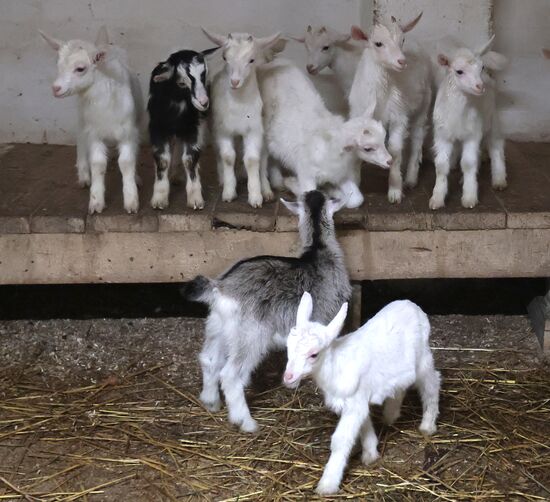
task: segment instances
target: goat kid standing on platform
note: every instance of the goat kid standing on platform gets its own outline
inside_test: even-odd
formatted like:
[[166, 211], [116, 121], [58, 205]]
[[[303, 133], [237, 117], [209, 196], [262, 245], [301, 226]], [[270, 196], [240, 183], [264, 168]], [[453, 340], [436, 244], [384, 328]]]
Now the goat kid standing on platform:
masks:
[[362, 46], [349, 42], [351, 35], [340, 33], [326, 26], [315, 28], [309, 25], [303, 37], [290, 37], [296, 41], [304, 44], [307, 52], [307, 61], [306, 68], [309, 74], [316, 75], [326, 67], [328, 67], [333, 70], [339, 86], [342, 90], [347, 99], [349, 94], [357, 66], [363, 50]]
[[204, 141], [207, 122], [207, 111], [209, 107], [207, 57], [219, 48], [218, 47], [199, 52], [188, 50], [182, 50], [172, 54], [167, 60], [157, 65], [151, 75], [148, 108], [150, 117], [149, 130], [156, 171], [154, 188], [151, 204], [153, 208], [163, 209], [168, 207], [170, 185], [169, 170], [172, 158], [176, 151], [176, 142], [181, 144], [182, 161], [186, 174], [187, 206], [196, 209], [202, 209], [204, 205], [199, 169], [199, 159]]
[[399, 203], [402, 199], [403, 184], [401, 168], [406, 140], [410, 133], [410, 148], [406, 179], [406, 186], [413, 187], [417, 185], [419, 167], [422, 159], [422, 149], [429, 117], [429, 112], [432, 99], [432, 79], [431, 64], [427, 55], [419, 51], [402, 52], [405, 39], [404, 34], [412, 30], [421, 18], [422, 14], [406, 25], [400, 25], [393, 16], [386, 24], [376, 23], [369, 36], [356, 26], [352, 27], [352, 35], [354, 39], [364, 41], [365, 47], [356, 72], [349, 96], [350, 116], [355, 117], [365, 115], [381, 121], [388, 131], [388, 149], [394, 160], [389, 173], [388, 200], [392, 203]]
[[244, 391], [254, 370], [270, 351], [285, 348], [287, 335], [294, 323], [299, 300], [304, 291], [310, 291], [316, 302], [316, 309], [311, 316], [318, 321], [327, 323], [336, 313], [341, 304], [349, 299], [351, 290], [342, 252], [335, 235], [333, 215], [344, 204], [328, 199], [319, 191], [310, 191], [299, 202], [291, 203], [281, 200], [290, 211], [298, 215], [303, 252], [300, 257], [259, 256], [238, 262], [215, 280], [198, 275], [183, 291], [186, 298], [208, 304], [210, 309], [206, 324], [204, 345], [200, 355], [203, 378], [203, 389], [199, 398], [209, 410], [216, 411], [220, 409], [220, 382], [225, 396], [230, 422], [237, 425], [246, 433], [258, 430], [258, 425], [251, 415], [245, 399]]
[[455, 143], [461, 144], [462, 152], [460, 164], [463, 174], [463, 184], [462, 205], [468, 209], [478, 204], [478, 184], [477, 180], [480, 158], [480, 148], [483, 141], [491, 159], [492, 187], [501, 190], [507, 187], [504, 148], [504, 138], [501, 132], [499, 115], [496, 106], [496, 83], [490, 72], [501, 70], [505, 67], [507, 60], [503, 55], [489, 50], [494, 38], [475, 52], [465, 48], [458, 49], [451, 58], [441, 53], [438, 57], [439, 64], [446, 69], [446, 76], [438, 89], [433, 113], [434, 145], [436, 181], [429, 205], [431, 209], [438, 209], [444, 206], [448, 187], [448, 175], [450, 170]]
[[236, 154], [234, 142], [237, 137], [242, 137], [243, 145], [244, 165], [248, 180], [248, 203], [253, 207], [261, 207], [263, 202], [274, 199], [268, 179], [266, 162], [262, 162], [264, 155], [262, 116], [262, 102], [256, 76], [256, 65], [265, 61], [265, 53], [279, 41], [280, 33], [264, 38], [258, 38], [246, 33], [230, 33], [227, 37], [203, 29], [203, 33], [211, 40], [222, 47], [225, 66], [214, 78], [212, 86], [212, 129], [218, 156], [218, 176], [223, 186], [222, 200], [228, 202], [234, 200], [237, 196], [236, 188], [235, 165]]
[[124, 207], [128, 213], [137, 213], [139, 206], [138, 192], [136, 181], [136, 160], [139, 143], [139, 134], [138, 123], [142, 116], [143, 106], [140, 86], [136, 76], [132, 74], [128, 68], [125, 52], [120, 48], [109, 44], [107, 32], [103, 26], [99, 31], [95, 44], [80, 40], [60, 41], [40, 31], [42, 36], [50, 46], [58, 52], [58, 75], [52, 86], [54, 97], [61, 98], [78, 94], [79, 127], [77, 141], [77, 161], [78, 181], [81, 186], [90, 186], [89, 213], [101, 213], [105, 207], [105, 176], [108, 160], [107, 149], [108, 143], [116, 143], [119, 152], [118, 163], [122, 176]]
[[422, 433], [430, 435], [436, 431], [436, 421], [439, 411], [440, 374], [434, 368], [433, 358], [429, 345], [430, 325], [426, 314], [415, 304], [407, 300], [391, 302], [359, 329], [343, 337], [337, 338], [343, 326], [347, 312], [346, 303], [327, 326], [310, 320], [314, 305], [308, 292], [304, 292], [297, 311], [296, 322], [287, 339], [288, 361], [284, 375], [284, 383], [294, 388], [303, 377], [311, 374], [319, 388], [323, 391], [326, 406], [341, 417], [331, 440], [331, 454], [316, 490], [321, 495], [332, 494], [338, 491], [349, 456], [357, 438], [361, 439], [363, 464], [369, 464], [379, 457], [377, 446], [378, 441], [369, 413], [369, 404], [383, 405], [383, 413], [386, 423], [393, 424], [400, 414], [401, 406], [406, 390], [414, 384], [419, 391], [423, 407], [423, 417], [419, 428]]

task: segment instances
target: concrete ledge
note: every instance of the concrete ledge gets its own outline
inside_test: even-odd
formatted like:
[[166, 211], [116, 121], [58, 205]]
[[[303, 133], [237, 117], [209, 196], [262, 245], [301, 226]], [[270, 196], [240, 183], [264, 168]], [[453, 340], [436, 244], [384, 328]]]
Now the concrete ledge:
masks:
[[[296, 232], [254, 232], [246, 230], [219, 229], [202, 232], [161, 232], [58, 234], [0, 234], [0, 284], [92, 283], [111, 282], [127, 283], [144, 282], [176, 282], [189, 280], [199, 273], [214, 276], [224, 270], [236, 261], [251, 256], [265, 254], [297, 256], [300, 241]], [[352, 280], [421, 278], [500, 277], [533, 277], [550, 276], [550, 229], [505, 229], [499, 230], [370, 232], [358, 229], [339, 232], [339, 238], [345, 251]]]

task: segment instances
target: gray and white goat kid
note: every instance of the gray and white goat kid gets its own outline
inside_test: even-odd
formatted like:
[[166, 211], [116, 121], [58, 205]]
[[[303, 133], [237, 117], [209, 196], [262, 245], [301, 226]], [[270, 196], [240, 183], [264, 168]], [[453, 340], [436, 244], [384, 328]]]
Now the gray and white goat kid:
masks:
[[204, 34], [216, 44], [221, 46], [223, 51], [224, 67], [214, 78], [212, 86], [212, 129], [218, 157], [218, 174], [223, 186], [222, 201], [231, 201], [237, 198], [235, 168], [236, 151], [234, 143], [237, 137], [242, 137], [243, 145], [244, 166], [247, 174], [248, 202], [252, 207], [261, 207], [264, 200], [268, 201], [273, 199], [273, 194], [268, 180], [266, 163], [261, 161], [264, 154], [262, 116], [262, 102], [256, 76], [256, 65], [264, 62], [269, 49], [278, 43], [280, 32], [266, 38], [257, 38], [247, 33], [230, 33], [227, 37], [203, 29]]
[[461, 47], [450, 57], [440, 53], [437, 62], [446, 69], [446, 75], [437, 92], [433, 114], [434, 143], [433, 147], [435, 156], [436, 180], [432, 196], [429, 203], [431, 209], [443, 208], [448, 190], [448, 176], [451, 166], [455, 143], [461, 144], [462, 150], [460, 163], [463, 174], [463, 184], [462, 205], [468, 209], [478, 204], [478, 184], [477, 177], [480, 160], [480, 148], [483, 141], [491, 160], [492, 184], [494, 189], [503, 189], [507, 186], [504, 147], [504, 138], [501, 132], [499, 116], [496, 107], [496, 83], [490, 72], [503, 69], [507, 61], [505, 57], [498, 53], [489, 50], [494, 38], [493, 36], [489, 42], [475, 51]]
[[95, 44], [81, 40], [60, 41], [40, 31], [42, 37], [58, 54], [58, 75], [52, 86], [54, 97], [61, 98], [73, 95], [78, 95], [78, 114], [77, 161], [78, 181], [81, 186], [90, 186], [89, 213], [101, 213], [105, 206], [105, 175], [108, 159], [107, 150], [108, 144], [116, 144], [119, 153], [118, 164], [122, 175], [124, 207], [128, 213], [138, 212], [139, 203], [136, 179], [136, 159], [139, 143], [139, 132], [138, 123], [142, 116], [143, 108], [141, 92], [137, 78], [128, 68], [125, 52], [120, 48], [109, 44], [106, 28], [101, 28]]
[[357, 69], [349, 96], [350, 116], [355, 117], [365, 115], [381, 121], [388, 132], [388, 149], [394, 160], [389, 173], [388, 200], [392, 203], [398, 203], [402, 201], [403, 185], [401, 168], [406, 141], [409, 137], [410, 149], [405, 184], [412, 187], [417, 184], [419, 167], [422, 159], [422, 148], [426, 133], [432, 99], [432, 79], [431, 64], [428, 56], [419, 50], [403, 50], [405, 34], [413, 29], [421, 18], [421, 14], [416, 18], [403, 26], [393, 17], [388, 21], [376, 23], [369, 36], [356, 26], [352, 27], [352, 37], [357, 40], [363, 40], [365, 47]]
[[181, 146], [182, 162], [186, 175], [187, 206], [201, 210], [204, 206], [200, 176], [199, 159], [203, 146], [207, 124], [207, 113], [210, 102], [208, 92], [208, 68], [206, 58], [219, 48], [218, 47], [201, 52], [182, 50], [171, 54], [169, 58], [155, 67], [151, 75], [148, 108], [150, 118], [149, 130], [156, 170], [154, 189], [151, 204], [153, 208], [163, 209], [168, 206], [170, 185], [169, 170], [173, 156], [177, 150], [176, 146]]
[[327, 26], [315, 27], [308, 25], [304, 37], [290, 37], [296, 41], [304, 44], [307, 52], [307, 59], [306, 70], [312, 75], [316, 75], [327, 67], [333, 70], [339, 86], [347, 97], [351, 88], [356, 69], [364, 47], [349, 41], [352, 35], [340, 33]]
[[326, 406], [339, 415], [340, 419], [331, 440], [331, 454], [316, 490], [320, 495], [331, 494], [338, 491], [349, 456], [357, 438], [361, 439], [363, 463], [368, 464], [380, 457], [377, 448], [378, 441], [369, 413], [369, 404], [383, 404], [383, 414], [386, 422], [391, 425], [399, 417], [402, 401], [408, 388], [415, 385], [419, 391], [423, 407], [423, 415], [419, 430], [431, 436], [436, 430], [436, 420], [439, 410], [440, 374], [434, 368], [433, 358], [429, 345], [430, 324], [426, 314], [415, 304], [407, 300], [391, 302], [359, 329], [341, 338], [337, 338], [343, 326], [347, 312], [347, 304], [343, 305], [338, 313], [327, 325], [310, 320], [314, 305], [311, 294], [304, 292], [297, 311], [296, 324], [287, 338], [288, 361], [284, 376], [284, 384], [295, 387], [304, 376], [311, 375], [324, 395]]
[[342, 252], [335, 236], [333, 215], [343, 204], [326, 198], [320, 191], [306, 193], [302, 201], [294, 203], [282, 201], [299, 219], [299, 229], [303, 250], [299, 257], [260, 256], [240, 261], [214, 280], [199, 275], [182, 292], [187, 298], [208, 304], [210, 309], [205, 328], [205, 341], [200, 356], [203, 378], [203, 388], [199, 399], [212, 411], [218, 411], [221, 403], [219, 389], [220, 383], [225, 396], [230, 422], [237, 425], [246, 433], [258, 430], [258, 425], [251, 415], [245, 399], [244, 391], [254, 370], [270, 351], [286, 348], [286, 337], [294, 324], [299, 300], [304, 291], [310, 291], [318, 306], [311, 316], [320, 322], [328, 322], [336, 313], [341, 304], [349, 299], [351, 290]]

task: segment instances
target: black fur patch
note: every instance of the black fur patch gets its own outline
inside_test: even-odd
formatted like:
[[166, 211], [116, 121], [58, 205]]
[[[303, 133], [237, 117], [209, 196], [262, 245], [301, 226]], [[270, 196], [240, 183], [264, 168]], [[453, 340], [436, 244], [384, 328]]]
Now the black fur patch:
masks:
[[324, 247], [321, 238], [321, 229], [323, 209], [326, 201], [324, 194], [316, 189], [305, 194], [304, 201], [309, 210], [310, 214], [312, 229], [312, 240], [311, 249], [320, 248]]

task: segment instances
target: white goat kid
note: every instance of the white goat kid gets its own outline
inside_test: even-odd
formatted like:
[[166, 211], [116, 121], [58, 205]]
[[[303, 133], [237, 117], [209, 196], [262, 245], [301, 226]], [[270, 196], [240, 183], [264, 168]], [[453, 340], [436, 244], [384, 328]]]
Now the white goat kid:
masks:
[[391, 165], [392, 160], [385, 146], [385, 130], [379, 122], [367, 117], [359, 117], [346, 121], [341, 117], [330, 112], [312, 83], [303, 72], [286, 59], [278, 59], [258, 69], [258, 76], [264, 107], [264, 125], [267, 149], [271, 157], [297, 176], [288, 178], [284, 182], [297, 196], [329, 183], [339, 191], [338, 196], [347, 201], [346, 207], [359, 207], [364, 201], [357, 182], [361, 159], [387, 168]]
[[362, 46], [349, 42], [351, 35], [339, 33], [329, 27], [323, 26], [318, 28], [308, 25], [304, 37], [290, 37], [296, 41], [304, 44], [307, 52], [307, 59], [306, 70], [312, 75], [316, 75], [327, 67], [333, 70], [340, 87], [344, 92], [345, 96], [349, 95], [356, 69], [363, 50]]
[[139, 130], [137, 125], [143, 111], [143, 106], [140, 88], [136, 77], [128, 69], [125, 52], [116, 46], [110, 45], [105, 27], [100, 30], [95, 44], [80, 40], [60, 41], [40, 31], [42, 36], [50, 46], [58, 52], [58, 75], [52, 86], [54, 97], [61, 98], [78, 94], [79, 126], [77, 141], [77, 168], [79, 186], [90, 186], [89, 213], [101, 213], [105, 206], [105, 175], [107, 164], [107, 145], [113, 143], [117, 145], [119, 153], [118, 164], [122, 175], [124, 207], [128, 213], [134, 213], [138, 211], [139, 204], [136, 180], [136, 159], [139, 142]]
[[507, 186], [503, 136], [501, 132], [499, 117], [496, 108], [496, 88], [495, 81], [487, 70], [502, 70], [506, 63], [506, 58], [500, 54], [489, 50], [494, 37], [489, 42], [475, 52], [464, 48], [458, 49], [451, 58], [441, 53], [438, 57], [439, 64], [447, 69], [446, 76], [439, 88], [436, 98], [433, 114], [435, 165], [436, 169], [436, 180], [432, 196], [429, 203], [431, 209], [443, 208], [448, 188], [448, 176], [451, 166], [454, 146], [457, 141], [463, 146], [460, 164], [463, 174], [463, 184], [462, 205], [468, 209], [478, 204], [478, 187], [477, 176], [480, 159], [480, 146], [484, 140], [491, 160], [492, 186], [496, 189], [503, 189]]
[[237, 196], [236, 190], [235, 161], [236, 154], [234, 140], [241, 135], [243, 142], [244, 164], [248, 179], [248, 202], [253, 207], [261, 207], [264, 200], [273, 200], [273, 195], [266, 172], [266, 163], [262, 161], [263, 149], [262, 102], [256, 76], [256, 65], [264, 60], [264, 53], [278, 42], [280, 33], [264, 38], [256, 38], [246, 33], [231, 33], [227, 36], [219, 35], [203, 29], [203, 33], [211, 40], [222, 47], [225, 66], [214, 78], [212, 86], [212, 127], [218, 155], [218, 174], [223, 186], [222, 197], [223, 201], [233, 201]]
[[389, 175], [388, 199], [392, 203], [399, 203], [402, 199], [402, 178], [401, 167], [405, 141], [410, 133], [410, 150], [406, 178], [406, 186], [413, 187], [417, 184], [419, 167], [422, 159], [422, 148], [425, 136], [432, 96], [432, 87], [431, 66], [428, 56], [418, 51], [403, 52], [404, 34], [412, 30], [421, 18], [422, 14], [406, 25], [400, 25], [394, 17], [386, 24], [375, 24], [369, 36], [356, 26], [352, 27], [352, 35], [354, 39], [364, 41], [365, 47], [356, 72], [349, 97], [350, 117], [366, 115], [381, 121], [388, 131], [388, 149], [394, 160]]
[[284, 377], [285, 385], [295, 387], [301, 378], [311, 374], [324, 395], [326, 405], [341, 417], [331, 440], [331, 454], [317, 488], [318, 494], [331, 494], [338, 491], [350, 453], [358, 436], [361, 438], [363, 463], [368, 464], [378, 459], [377, 438], [369, 414], [369, 404], [384, 404], [383, 413], [386, 423], [391, 424], [399, 417], [401, 405], [406, 389], [415, 384], [420, 394], [423, 407], [423, 416], [419, 429], [423, 434], [432, 435], [436, 430], [436, 421], [439, 411], [440, 374], [434, 368], [433, 358], [429, 345], [430, 324], [426, 314], [415, 304], [407, 300], [391, 302], [358, 330], [338, 339], [348, 311], [346, 302], [336, 316], [327, 326], [310, 321], [313, 306], [311, 296], [306, 291], [302, 297], [298, 308], [295, 328], [291, 330], [287, 340], [288, 361]]

